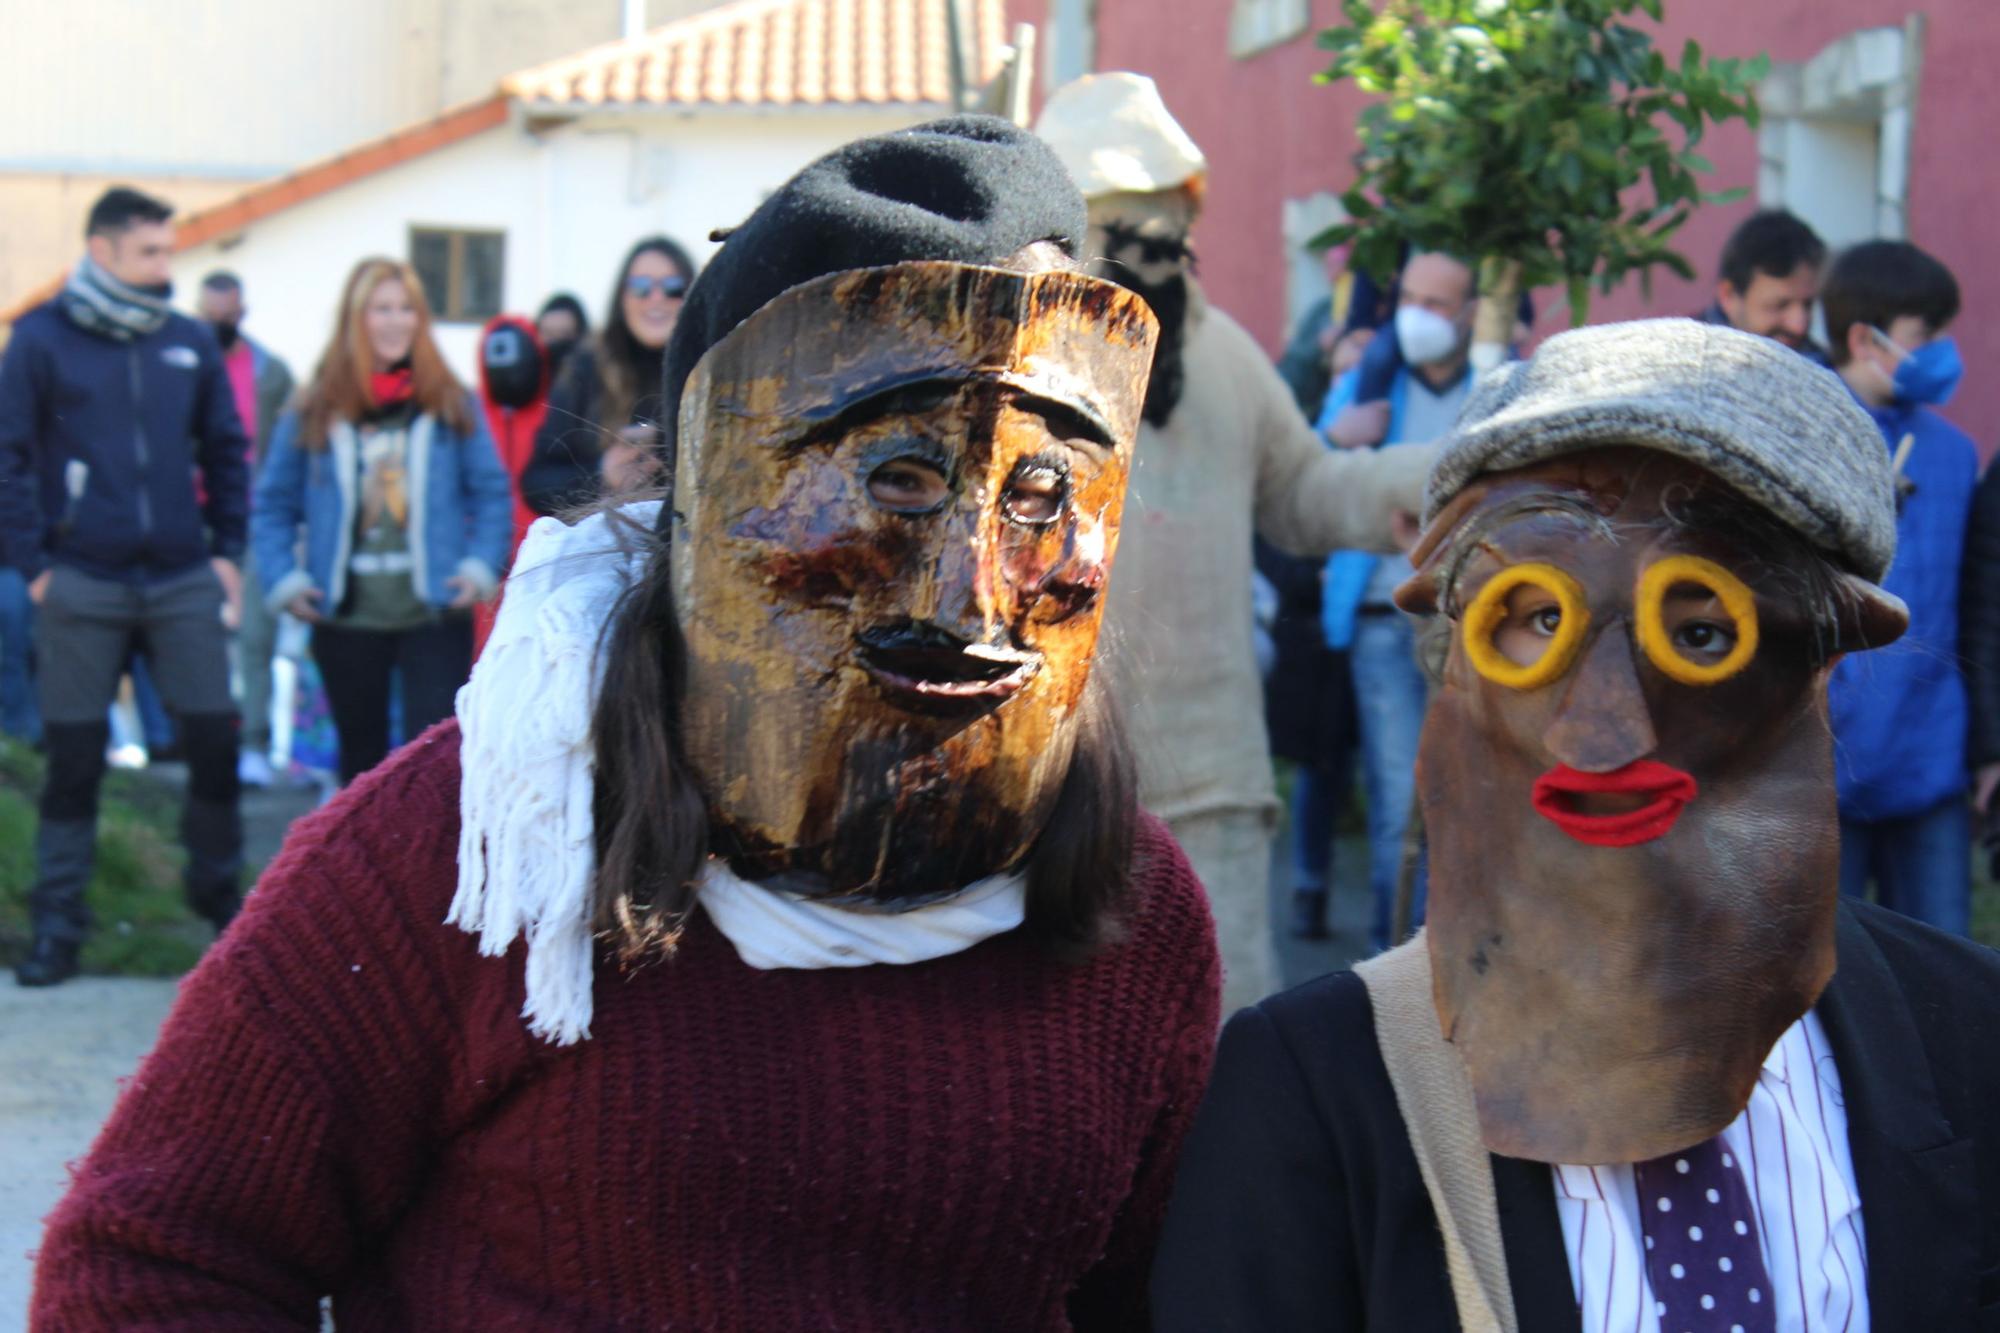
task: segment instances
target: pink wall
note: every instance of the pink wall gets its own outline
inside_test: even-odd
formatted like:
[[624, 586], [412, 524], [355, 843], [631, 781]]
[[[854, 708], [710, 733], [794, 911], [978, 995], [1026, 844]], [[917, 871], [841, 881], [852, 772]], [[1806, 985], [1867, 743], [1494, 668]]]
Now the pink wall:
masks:
[[[1158, 80], [1167, 103], [1208, 155], [1211, 167], [1209, 203], [1196, 235], [1201, 275], [1212, 297], [1274, 350], [1283, 337], [1286, 266], [1282, 256], [1282, 201], [1343, 186], [1350, 176], [1354, 118], [1364, 101], [1351, 87], [1325, 88], [1310, 81], [1326, 60], [1309, 35], [1242, 61], [1228, 55], [1229, 0], [1098, 0], [1097, 68], [1137, 70]], [[1668, 0], [1661, 45], [1675, 58], [1689, 35], [1714, 55], [1751, 55], [1763, 50], [1779, 61], [1806, 61], [1834, 40], [1862, 27], [1898, 25], [1915, 9], [1927, 16], [1908, 205], [1910, 238], [1950, 266], [1963, 287], [1965, 309], [1956, 328], [1970, 371], [1949, 412], [1989, 453], [2000, 440], [2000, 249], [1982, 232], [2000, 221], [2000, 169], [1994, 166], [1992, 135], [2000, 128], [2000, 0], [1930, 0], [1921, 6], [1890, 0]], [[1593, 303], [1593, 320], [1691, 312], [1710, 300], [1714, 265], [1724, 237], [1754, 202], [1705, 209], [1682, 230], [1680, 247], [1705, 277], [1693, 285], [1662, 272], [1648, 303], [1635, 285]], [[1718, 167], [1709, 187], [1756, 186], [1756, 135], [1738, 123], [1709, 137], [1702, 150]], [[1047, 0], [1014, 0], [1013, 18], [1043, 24]], [[1313, 0], [1313, 31], [1337, 21], [1338, 0]], [[1561, 327], [1561, 313], [1542, 326]]]

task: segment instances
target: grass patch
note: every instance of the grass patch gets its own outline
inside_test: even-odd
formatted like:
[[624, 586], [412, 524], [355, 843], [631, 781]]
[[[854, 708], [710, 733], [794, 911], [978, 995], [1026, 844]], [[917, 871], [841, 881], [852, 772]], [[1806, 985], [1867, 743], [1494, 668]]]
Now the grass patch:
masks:
[[[181, 886], [182, 855], [177, 830], [180, 793], [170, 785], [138, 774], [114, 770], [107, 774], [101, 799], [96, 862], [87, 897], [99, 923], [81, 956], [88, 971], [136, 976], [176, 976], [190, 969], [213, 936], [212, 929], [185, 908]], [[42, 785], [43, 761], [29, 747], [0, 737], [0, 959], [10, 964], [25, 952], [32, 933], [27, 901], [33, 883], [36, 801]]]

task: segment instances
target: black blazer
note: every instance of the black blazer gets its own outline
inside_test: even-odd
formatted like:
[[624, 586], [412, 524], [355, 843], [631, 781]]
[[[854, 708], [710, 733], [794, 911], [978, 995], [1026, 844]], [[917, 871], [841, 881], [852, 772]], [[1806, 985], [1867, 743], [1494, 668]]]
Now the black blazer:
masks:
[[[1155, 1327], [1165, 1333], [1296, 1333], [1347, 1330], [1411, 1333], [1458, 1328], [1439, 1230], [1381, 1059], [1365, 985], [1351, 972], [1312, 981], [1237, 1014], [1224, 1031], [1211, 1084], [1186, 1145], [1152, 1280]], [[1843, 901], [1837, 928], [1838, 972], [1817, 1007], [1839, 1069], [1862, 1208], [1872, 1326], [1878, 1333], [2000, 1329], [2000, 954], [1875, 907]], [[1581, 1328], [1548, 1166], [1495, 1156], [1493, 1160], [1502, 1230], [1520, 1328], [1530, 1333]]]

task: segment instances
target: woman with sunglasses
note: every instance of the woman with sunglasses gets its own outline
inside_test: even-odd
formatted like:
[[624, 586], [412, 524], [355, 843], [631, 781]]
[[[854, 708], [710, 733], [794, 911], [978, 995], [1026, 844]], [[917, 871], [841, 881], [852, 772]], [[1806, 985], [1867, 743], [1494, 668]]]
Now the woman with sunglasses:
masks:
[[553, 514], [596, 499], [601, 494], [634, 490], [652, 478], [662, 357], [697, 269], [683, 247], [661, 235], [639, 241], [626, 256], [609, 304], [610, 315], [600, 333], [570, 356], [550, 396], [548, 413], [522, 478], [523, 498], [538, 515]]

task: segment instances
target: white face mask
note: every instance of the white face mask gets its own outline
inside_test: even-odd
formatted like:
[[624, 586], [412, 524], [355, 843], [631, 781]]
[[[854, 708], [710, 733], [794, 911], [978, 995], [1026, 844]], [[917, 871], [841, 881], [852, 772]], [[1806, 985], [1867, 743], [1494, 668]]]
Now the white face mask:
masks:
[[1395, 331], [1402, 356], [1407, 365], [1418, 366], [1445, 360], [1458, 351], [1459, 331], [1454, 322], [1430, 310], [1410, 305], [1401, 305], [1395, 313]]

